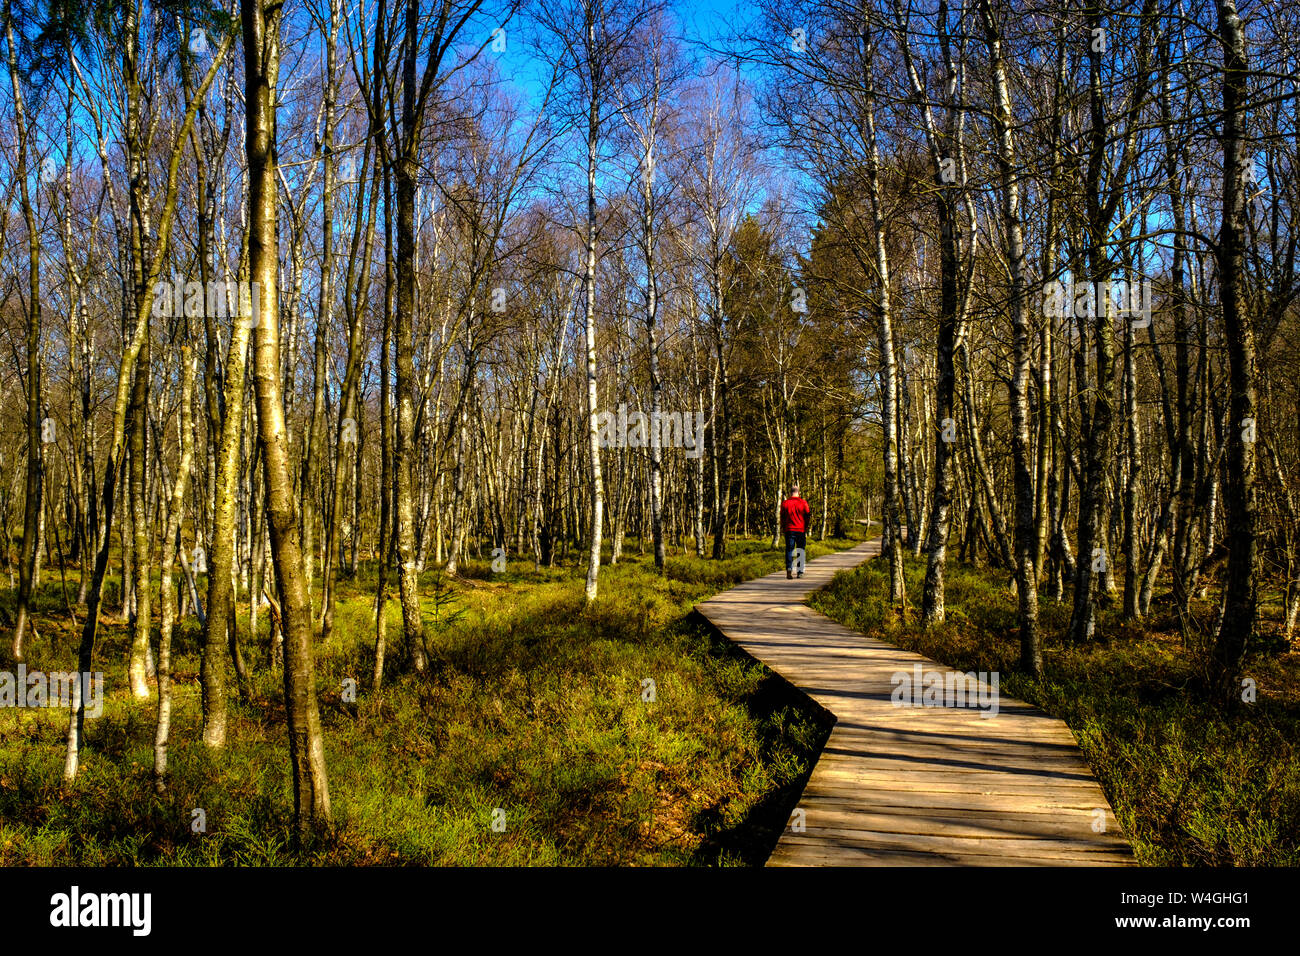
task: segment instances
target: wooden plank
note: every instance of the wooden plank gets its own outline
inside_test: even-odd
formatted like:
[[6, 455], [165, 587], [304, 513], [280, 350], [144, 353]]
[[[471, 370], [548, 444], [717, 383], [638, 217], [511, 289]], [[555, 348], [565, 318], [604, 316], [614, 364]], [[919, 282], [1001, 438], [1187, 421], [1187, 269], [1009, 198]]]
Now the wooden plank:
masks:
[[[893, 698], [897, 675], [958, 673], [924, 657], [842, 627], [803, 605], [803, 598], [829, 582], [834, 573], [878, 554], [878, 541], [809, 562], [802, 579], [786, 580], [783, 572], [746, 582], [696, 607], [722, 633], [829, 710], [838, 719], [800, 799], [802, 833], [786, 828], [768, 865], [1133, 865], [1132, 856], [1112, 811], [1066, 724], [1033, 706], [998, 693], [996, 714], [979, 709], [978, 685], [970, 685], [965, 707], [898, 705]], [[992, 690], [986, 683], [984, 704]]]
[[1089, 810], [1109, 808], [1100, 789], [1072, 788], [1045, 788], [1019, 793], [977, 789], [962, 781], [928, 782], [922, 779], [903, 781], [874, 781], [869, 785], [815, 779], [810, 780], [798, 805], [805, 808], [818, 799], [859, 800], [865, 804], [881, 800], [915, 806], [948, 805], [964, 805], [1013, 809], [1022, 812], [1038, 812], [1039, 808], [1084, 807]]
[[1090, 814], [1098, 807], [1083, 794], [1059, 795], [1036, 794], [1031, 802], [1008, 803], [1004, 795], [979, 793], [903, 790], [876, 788], [869, 790], [857, 787], [834, 790], [823, 787], [808, 787], [798, 805], [805, 809], [818, 805], [834, 806], [842, 802], [869, 811], [874, 808], [893, 808], [899, 812], [924, 811], [938, 809], [977, 812], [1014, 812], [1020, 814], [1049, 814], [1061, 812], [1086, 812]]
[[831, 790], [842, 794], [871, 789], [880, 789], [924, 793], [964, 793], [1002, 796], [1008, 806], [1018, 801], [1031, 805], [1037, 799], [1072, 799], [1102, 807], [1107, 805], [1100, 790], [1080, 785], [1072, 787], [1042, 784], [1032, 781], [1014, 784], [1001, 782], [991, 784], [967, 778], [934, 778], [919, 770], [913, 774], [864, 779], [859, 781], [813, 776], [807, 789], [816, 788], [816, 792]]
[[1119, 856], [1113, 843], [1086, 839], [1015, 837], [992, 838], [821, 828], [815, 831], [811, 826], [807, 832], [790, 836], [790, 843], [831, 842], [840, 847], [895, 848], [915, 851], [926, 850], [945, 855], [964, 857], [992, 855], [1068, 859]]
[[891, 762], [896, 766], [912, 762], [925, 762], [957, 768], [971, 765], [1024, 766], [1039, 768], [1046, 766], [1083, 770], [1088, 767], [1077, 751], [1059, 744], [1048, 746], [1033, 744], [1025, 745], [1023, 741], [973, 741], [969, 745], [920, 739], [907, 740], [881, 739], [881, 735], [861, 734], [833, 734], [825, 749], [828, 754], [864, 755], [882, 762]]
[[[808, 827], [880, 830], [902, 833], [917, 832], [958, 832], [968, 835], [1005, 835], [1017, 832], [1036, 834], [1074, 834], [1081, 826], [1090, 830], [1094, 819], [1091, 809], [1067, 809], [1051, 811], [1026, 811], [1002, 808], [976, 809], [965, 807], [905, 807], [864, 804], [854, 800], [824, 800], [809, 803], [802, 824]], [[1114, 821], [1107, 817], [1108, 830]], [[1010, 827], [1022, 827], [1018, 832]], [[926, 829], [932, 825], [938, 829]]]
[[910, 850], [898, 847], [847, 846], [819, 841], [815, 843], [781, 843], [768, 861], [768, 866], [877, 866], [881, 867], [918, 866], [979, 866], [983, 867], [1014, 866], [1113, 866], [1132, 865], [1125, 856], [1111, 857], [1100, 854], [1094, 856], [1066, 859], [1056, 856], [981, 854], [964, 855], [937, 853], [931, 850]]
[[1096, 840], [1095, 836], [1104, 836], [1093, 829], [1095, 819], [1090, 812], [1074, 811], [1057, 814], [965, 811], [947, 809], [901, 812], [896, 808], [864, 808], [850, 804], [838, 804], [833, 806], [817, 805], [810, 807], [800, 823], [805, 833], [820, 834], [830, 831], [860, 831], [901, 835], [944, 836], [989, 839], [1018, 839], [1086, 841], [1088, 846], [1099, 849], [1108, 844], [1112, 850], [1123, 842], [1114, 837], [1117, 822], [1107, 814], [1105, 833], [1111, 834], [1112, 839]]
[[1085, 781], [1091, 783], [1093, 778], [1085, 763], [1058, 756], [1036, 760], [1031, 755], [991, 754], [985, 751], [967, 753], [950, 749], [941, 754], [923, 751], [916, 754], [901, 754], [894, 752], [884, 752], [864, 746], [854, 751], [842, 742], [837, 742], [834, 747], [826, 747], [824, 759], [828, 761], [828, 773], [832, 769], [859, 777], [865, 774], [874, 778], [877, 774], [910, 773], [920, 770], [937, 775], [962, 774], [979, 774], [994, 777], [1044, 777], [1058, 782]]

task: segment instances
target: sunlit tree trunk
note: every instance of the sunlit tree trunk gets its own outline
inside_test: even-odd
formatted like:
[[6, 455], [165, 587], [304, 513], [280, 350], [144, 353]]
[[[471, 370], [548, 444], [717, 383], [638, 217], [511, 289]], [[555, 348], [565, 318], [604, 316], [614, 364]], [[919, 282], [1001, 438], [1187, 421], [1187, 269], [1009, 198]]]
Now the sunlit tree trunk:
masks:
[[1002, 38], [988, 0], [980, 0], [989, 51], [995, 98], [993, 115], [1002, 192], [1002, 209], [1009, 267], [1013, 362], [1010, 389], [1012, 428], [1011, 444], [1015, 509], [1015, 570], [1020, 618], [1021, 666], [1035, 676], [1041, 672], [1042, 660], [1038, 623], [1037, 576], [1033, 478], [1030, 459], [1031, 451], [1029, 388], [1031, 353], [1024, 237], [1013, 126], [1014, 118], [1002, 48]]
[[[223, 748], [226, 740], [228, 707], [226, 684], [227, 664], [235, 611], [234, 603], [235, 531], [243, 426], [245, 415], [245, 391], [251, 322], [246, 319], [232, 321], [226, 358], [223, 402], [224, 416], [221, 422], [218, 443], [213, 534], [207, 559], [208, 569], [207, 615], [202, 634], [202, 652], [200, 676], [203, 719], [202, 739], [207, 748]], [[239, 310], [243, 317], [249, 317], [254, 304], [251, 300], [245, 302], [241, 293]], [[241, 264], [241, 288], [248, 274]], [[261, 595], [253, 594], [252, 599], [256, 603]], [[245, 256], [250, 254], [246, 243]]]
[[[597, 163], [600, 128], [600, 85], [593, 77], [587, 111], [586, 138], [587, 157], [586, 172], [586, 222], [584, 256], [584, 314], [586, 401], [591, 525], [589, 531], [588, 563], [585, 586], [586, 601], [591, 602], [597, 597], [602, 542], [604, 499], [599, 442], [595, 296], [597, 259], [596, 246], [597, 211], [596, 190]], [[588, 67], [596, 66], [596, 12], [594, 3], [585, 8]]]
[[886, 242], [885, 214], [879, 181], [880, 157], [876, 125], [876, 96], [874, 84], [874, 64], [875, 48], [868, 33], [864, 33], [865, 122], [868, 136], [867, 181], [874, 236], [874, 255], [878, 288], [876, 296], [881, 373], [885, 527], [882, 548], [890, 568], [890, 603], [900, 610], [905, 600], [899, 490], [897, 437], [898, 397], [898, 378], [894, 352], [889, 260]]
[[[333, 277], [336, 171], [334, 134], [337, 91], [338, 87], [337, 30], [338, 0], [331, 0], [325, 42], [325, 78], [322, 107], [321, 161], [322, 165], [321, 213], [321, 253], [315, 335], [312, 402], [307, 432], [301, 496], [303, 506], [301, 516], [305, 569], [310, 597], [315, 577], [313, 543], [318, 522], [317, 505], [321, 495], [321, 460], [326, 438], [325, 394], [329, 349], [333, 335]], [[329, 568], [327, 564], [321, 571], [328, 580]], [[342, 457], [335, 459], [341, 465]]]
[[304, 572], [281, 391], [277, 279], [278, 263], [276, 153], [276, 87], [278, 81], [281, 7], [278, 0], [242, 0], [241, 8], [245, 62], [246, 142], [249, 188], [249, 275], [262, 302], [254, 342], [254, 373], [260, 442], [266, 488], [266, 507], [285, 644], [284, 689], [294, 793], [296, 832], [300, 838], [332, 821], [322, 731], [316, 695], [311, 615]]
[[158, 713], [155, 733], [153, 774], [155, 790], [160, 793], [165, 789], [169, 736], [172, 710], [171, 646], [176, 613], [173, 577], [179, 545], [179, 536], [194, 454], [194, 434], [192, 408], [196, 364], [188, 338], [181, 351], [182, 375], [178, 436], [180, 443], [180, 461], [167, 507], [160, 572], [161, 581], [159, 649], [157, 670], [158, 692]]
[[420, 134], [416, 105], [417, 64], [419, 37], [419, 5], [417, 0], [408, 0], [406, 7], [406, 31], [403, 71], [402, 133], [394, 169], [396, 201], [396, 293], [394, 334], [396, 341], [396, 434], [393, 459], [396, 483], [397, 545], [399, 560], [399, 590], [406, 644], [417, 673], [426, 669], [425, 636], [419, 599], [415, 541], [415, 522], [412, 481], [415, 433], [413, 335], [416, 304], [415, 250], [415, 202]]
[[150, 651], [151, 613], [151, 587], [150, 532], [147, 502], [147, 484], [150, 359], [151, 335], [147, 324], [132, 391], [129, 428], [131, 432], [130, 445], [129, 513], [135, 559], [133, 569], [134, 605], [128, 675], [132, 695], [138, 699], [147, 699], [150, 694], [147, 677], [147, 657]]

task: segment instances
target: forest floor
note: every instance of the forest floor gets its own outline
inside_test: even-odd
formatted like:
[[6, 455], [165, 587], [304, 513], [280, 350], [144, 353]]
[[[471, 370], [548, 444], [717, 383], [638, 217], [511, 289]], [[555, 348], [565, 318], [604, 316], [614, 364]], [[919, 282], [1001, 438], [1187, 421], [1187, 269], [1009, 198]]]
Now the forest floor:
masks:
[[[266, 614], [245, 653], [254, 672], [246, 701], [232, 696], [227, 748], [215, 756], [200, 744], [199, 628], [193, 616], [182, 621], [174, 639], [175, 700], [167, 793], [155, 796], [151, 776], [156, 699], [134, 702], [126, 692], [127, 631], [111, 605], [102, 619], [96, 658], [107, 688], [103, 715], [89, 722], [82, 769], [74, 785], [62, 783], [66, 711], [0, 708], [0, 865], [761, 865], [775, 843], [831, 728], [828, 715], [691, 615], [694, 604], [734, 584], [781, 568], [782, 553], [761, 540], [732, 541], [722, 563], [672, 555], [660, 577], [649, 554], [632, 553], [601, 571], [601, 597], [585, 609], [578, 560], [539, 572], [521, 561], [494, 575], [487, 560], [467, 562], [455, 582], [432, 570], [421, 578], [432, 666], [420, 677], [404, 661], [400, 607], [388, 605], [389, 659], [382, 693], [371, 691], [374, 572], [341, 584], [334, 636], [317, 650], [317, 676], [336, 828], [299, 853], [290, 848], [291, 791], [279, 670], [267, 667]], [[1037, 681], [1019, 671], [1015, 599], [1005, 573], [949, 562], [946, 623], [928, 630], [916, 623], [924, 564], [907, 556], [909, 613], [902, 621], [885, 606], [885, 568], [875, 561], [841, 574], [809, 603], [835, 620], [962, 670], [999, 671], [1002, 690], [1066, 720], [1111, 803], [1140, 863], [1151, 865], [1299, 865], [1300, 850], [1300, 654], [1275, 640], [1252, 649], [1244, 672], [1255, 681], [1257, 699], [1226, 712], [1204, 703], [1198, 688], [1204, 651], [1184, 645], [1168, 595], [1158, 595], [1142, 625], [1122, 623], [1117, 605], [1101, 612], [1098, 642], [1080, 647], [1062, 643], [1070, 605], [1042, 600], [1045, 672]], [[57, 568], [49, 568], [40, 593], [27, 670], [67, 670], [80, 634], [68, 616]], [[809, 542], [810, 557], [852, 545], [853, 541]], [[1214, 606], [1195, 604], [1199, 632], [1208, 634]], [[12, 591], [0, 596], [0, 621], [12, 619]], [[344, 701], [347, 677], [357, 681], [356, 702]], [[203, 809], [204, 832], [193, 828], [195, 809]]]
[[[761, 540], [732, 541], [722, 562], [670, 555], [664, 575], [655, 574], [652, 555], [632, 553], [601, 571], [600, 598], [585, 609], [580, 562], [539, 571], [523, 560], [494, 575], [488, 561], [467, 561], [455, 582], [433, 570], [422, 577], [431, 667], [418, 676], [403, 661], [400, 606], [388, 605], [389, 660], [382, 692], [372, 692], [374, 573], [341, 584], [332, 639], [317, 647], [316, 668], [335, 827], [301, 852], [290, 849], [292, 795], [279, 670], [267, 667], [266, 613], [259, 615], [259, 635], [243, 649], [253, 671], [246, 699], [232, 697], [226, 748], [214, 755], [200, 743], [199, 625], [191, 616], [178, 625], [172, 654], [175, 684], [167, 792], [157, 797], [151, 779], [157, 698], [135, 702], [126, 690], [128, 632], [111, 606], [102, 617], [95, 666], [106, 674], [103, 714], [88, 722], [81, 772], [71, 786], [61, 780], [67, 726], [65, 709], [0, 709], [0, 865], [762, 865], [784, 826], [831, 726], [828, 715], [690, 614], [695, 603], [742, 580], [780, 569], [784, 555]], [[75, 659], [79, 632], [68, 615], [58, 567], [46, 569], [36, 608], [39, 639], [30, 639], [27, 670], [66, 671]], [[853, 541], [809, 542], [809, 557], [850, 546]], [[0, 620], [13, 618], [11, 592], [0, 598]], [[347, 678], [357, 681], [355, 702], [344, 700]], [[67, 590], [74, 596], [77, 580], [70, 569]], [[239, 625], [247, 636], [247, 606]]]
[[[1044, 667], [1041, 679], [1033, 679], [1020, 669], [1016, 598], [1006, 573], [949, 562], [946, 575], [946, 621], [929, 629], [918, 623], [925, 559], [907, 556], [905, 576], [910, 607], [902, 620], [888, 607], [887, 568], [875, 561], [837, 575], [829, 587], [811, 596], [810, 605], [840, 623], [963, 671], [1000, 672], [1001, 691], [1037, 706], [1067, 722], [1107, 796], [1140, 864], [1160, 866], [1300, 866], [1300, 652], [1276, 639], [1269, 624], [1260, 627], [1269, 638], [1250, 648], [1243, 674], [1254, 681], [1256, 699], [1223, 711], [1206, 703], [1200, 690], [1205, 652], [1194, 639], [1185, 647], [1170, 597], [1157, 594], [1150, 617], [1139, 624], [1121, 622], [1120, 601], [1100, 614], [1097, 642], [1077, 647], [1061, 641], [1070, 617], [1070, 603], [1040, 600], [1044, 639]], [[1214, 605], [1207, 601], [1193, 605], [1196, 632], [1211, 635]]]

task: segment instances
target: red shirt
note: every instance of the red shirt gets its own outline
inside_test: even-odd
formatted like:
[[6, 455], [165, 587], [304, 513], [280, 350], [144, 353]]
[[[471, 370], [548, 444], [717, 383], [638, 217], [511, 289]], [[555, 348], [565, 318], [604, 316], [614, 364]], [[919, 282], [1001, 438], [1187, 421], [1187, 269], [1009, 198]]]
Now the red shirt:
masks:
[[791, 497], [783, 502], [780, 509], [782, 530], [788, 532], [805, 533], [807, 529], [807, 522], [810, 516], [810, 508], [807, 502], [799, 497]]

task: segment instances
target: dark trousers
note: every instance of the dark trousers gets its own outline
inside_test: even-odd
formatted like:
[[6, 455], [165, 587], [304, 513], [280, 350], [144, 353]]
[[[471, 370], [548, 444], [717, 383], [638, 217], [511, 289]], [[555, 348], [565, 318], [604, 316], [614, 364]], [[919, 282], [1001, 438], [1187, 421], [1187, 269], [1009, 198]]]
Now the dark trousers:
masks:
[[787, 570], [792, 570], [794, 563], [794, 554], [796, 547], [806, 554], [806, 532], [785, 531], [784, 535], [785, 539], [785, 565]]

